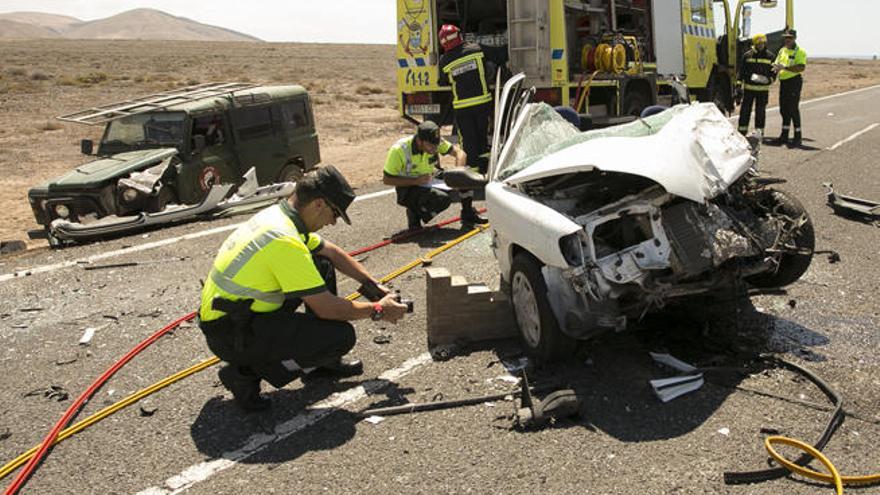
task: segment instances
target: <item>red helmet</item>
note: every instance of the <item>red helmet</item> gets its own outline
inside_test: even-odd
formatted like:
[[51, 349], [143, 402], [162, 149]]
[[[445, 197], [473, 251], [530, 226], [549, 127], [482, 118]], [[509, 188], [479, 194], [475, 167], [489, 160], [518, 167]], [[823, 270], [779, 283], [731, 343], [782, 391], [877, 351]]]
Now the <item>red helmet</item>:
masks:
[[463, 39], [460, 30], [457, 26], [450, 24], [444, 24], [439, 31], [439, 38], [441, 46], [444, 51], [450, 51], [463, 43]]

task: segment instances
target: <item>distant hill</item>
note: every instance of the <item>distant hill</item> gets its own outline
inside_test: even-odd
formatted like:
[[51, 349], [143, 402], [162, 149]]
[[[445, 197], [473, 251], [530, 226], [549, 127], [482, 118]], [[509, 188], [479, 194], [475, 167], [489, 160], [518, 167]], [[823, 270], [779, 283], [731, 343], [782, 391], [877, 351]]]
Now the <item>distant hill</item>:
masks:
[[73, 25], [83, 22], [75, 17], [39, 12], [12, 12], [14, 13], [0, 14], [0, 19], [18, 22], [38, 26], [52, 30], [60, 34]]
[[62, 38], [61, 34], [49, 28], [44, 27], [27, 23], [19, 22], [0, 17], [0, 39], [23, 39], [46, 38]]
[[152, 40], [225, 41], [261, 41], [257, 38], [225, 28], [205, 24], [152, 9], [134, 9], [107, 18], [83, 22], [73, 17], [33, 12], [18, 12], [0, 15], [0, 21], [4, 21], [0, 26], [0, 38], [53, 38], [127, 40], [131, 39]]

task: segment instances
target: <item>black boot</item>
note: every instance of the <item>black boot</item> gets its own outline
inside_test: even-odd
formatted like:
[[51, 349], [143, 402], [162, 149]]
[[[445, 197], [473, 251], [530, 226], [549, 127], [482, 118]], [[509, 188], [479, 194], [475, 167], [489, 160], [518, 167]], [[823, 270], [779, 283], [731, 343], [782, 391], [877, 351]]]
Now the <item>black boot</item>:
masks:
[[800, 131], [795, 131], [793, 140], [789, 143], [790, 148], [791, 147], [800, 147], [802, 144], [802, 135]]
[[411, 209], [407, 208], [406, 210], [407, 216], [407, 230], [417, 230], [422, 227], [421, 220], [417, 212]]
[[243, 373], [241, 369], [237, 366], [229, 364], [219, 370], [218, 375], [221, 382], [232, 394], [237, 405], [247, 412], [263, 411], [269, 408], [271, 404], [270, 399], [260, 396], [260, 378], [252, 374]]
[[483, 225], [488, 223], [488, 220], [480, 216], [473, 206], [473, 198], [462, 198], [461, 201], [462, 206], [461, 215], [461, 222], [463, 226]]
[[772, 140], [772, 144], [778, 146], [782, 146], [787, 144], [789, 140], [788, 137], [788, 133], [787, 131], [783, 131], [779, 137], [773, 141]]
[[363, 374], [363, 363], [359, 360], [342, 357], [337, 360], [327, 364], [319, 366], [312, 371], [303, 376], [303, 381], [307, 382], [323, 378], [346, 378]]

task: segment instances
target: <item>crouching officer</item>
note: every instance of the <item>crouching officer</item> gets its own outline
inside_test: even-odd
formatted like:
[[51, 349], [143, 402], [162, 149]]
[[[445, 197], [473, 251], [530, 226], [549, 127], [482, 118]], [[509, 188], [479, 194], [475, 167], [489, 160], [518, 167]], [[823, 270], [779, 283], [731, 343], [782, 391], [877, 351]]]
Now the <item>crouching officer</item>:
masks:
[[738, 127], [739, 132], [745, 136], [748, 132], [750, 119], [753, 103], [755, 107], [755, 132], [759, 139], [763, 138], [766, 119], [766, 109], [768, 102], [770, 87], [776, 76], [772, 66], [776, 55], [766, 48], [767, 38], [765, 34], [756, 34], [752, 41], [754, 47], [744, 54], [740, 68], [737, 92], [737, 96], [742, 98]]
[[[416, 134], [401, 139], [389, 149], [383, 172], [383, 183], [396, 187], [398, 204], [406, 208], [409, 229], [420, 228], [422, 221], [426, 223], [449, 207], [451, 200], [448, 193], [430, 186], [435, 174], [435, 170], [439, 170], [439, 154], [454, 156], [457, 167], [465, 167], [467, 162], [467, 154], [460, 148], [441, 138], [439, 126], [431, 121], [425, 121], [418, 126]], [[484, 224], [488, 221], [479, 216], [473, 205], [473, 191], [461, 191], [461, 220], [464, 225]]]
[[[315, 232], [341, 218], [350, 224], [346, 209], [356, 197], [345, 179], [333, 166], [326, 166], [299, 181], [292, 197], [258, 213], [232, 233], [221, 246], [202, 291], [199, 323], [211, 351], [228, 364], [218, 371], [221, 382], [232, 393], [237, 404], [247, 411], [267, 409], [269, 400], [260, 396], [261, 379], [278, 388], [307, 373], [325, 374], [342, 377], [360, 375], [363, 371], [362, 362], [342, 359], [355, 345], [355, 330], [348, 321], [369, 317], [394, 323], [403, 316], [407, 308], [398, 302], [355, 260], [331, 242], [324, 240]], [[336, 295], [335, 269], [363, 284], [380, 288], [385, 295], [376, 303], [349, 301]], [[306, 312], [294, 312], [304, 301]]]

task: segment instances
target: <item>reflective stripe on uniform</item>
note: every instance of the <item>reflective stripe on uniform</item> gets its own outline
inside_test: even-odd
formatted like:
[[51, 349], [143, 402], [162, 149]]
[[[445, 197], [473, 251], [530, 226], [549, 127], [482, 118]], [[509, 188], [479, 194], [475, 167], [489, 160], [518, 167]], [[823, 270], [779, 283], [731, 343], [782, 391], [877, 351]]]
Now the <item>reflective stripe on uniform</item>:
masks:
[[413, 165], [411, 145], [413, 141], [410, 141], [402, 143], [401, 147], [404, 153], [405, 163], [405, 170], [406, 176], [411, 176], [412, 169]]
[[273, 241], [282, 238], [286, 236], [295, 235], [293, 231], [285, 233], [277, 230], [270, 230], [249, 241], [241, 250], [222, 273], [227, 277], [231, 279], [235, 277], [238, 273], [251, 259], [255, 255], [263, 248]]
[[235, 282], [229, 277], [212, 267], [210, 274], [210, 278], [218, 288], [232, 295], [244, 298], [252, 299], [270, 304], [283, 304], [285, 299], [284, 295], [281, 291], [265, 292], [255, 289], [245, 287]]
[[743, 84], [743, 89], [746, 90], [760, 92], [769, 92], [771, 86], [767, 85], [759, 85]]
[[[485, 74], [484, 66], [482, 62], [484, 55], [483, 53], [476, 53], [459, 58], [441, 69], [451, 77], [453, 97], [453, 108], [457, 109], [471, 107], [491, 101], [492, 97], [488, 90]], [[461, 74], [456, 71], [468, 64], [474, 64], [479, 73], [479, 77], [481, 85], [482, 94], [474, 97], [463, 99], [459, 99], [455, 83], [455, 76]]]
[[759, 59], [752, 58], [746, 59], [747, 64], [748, 63], [761, 63], [769, 65], [773, 63], [773, 61], [769, 59], [757, 58]]

